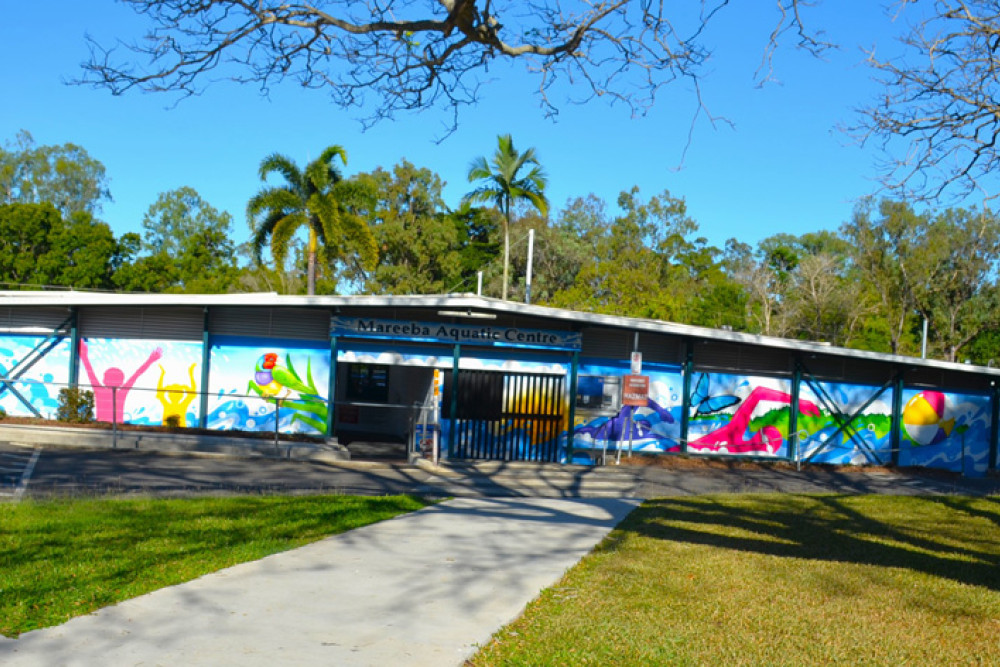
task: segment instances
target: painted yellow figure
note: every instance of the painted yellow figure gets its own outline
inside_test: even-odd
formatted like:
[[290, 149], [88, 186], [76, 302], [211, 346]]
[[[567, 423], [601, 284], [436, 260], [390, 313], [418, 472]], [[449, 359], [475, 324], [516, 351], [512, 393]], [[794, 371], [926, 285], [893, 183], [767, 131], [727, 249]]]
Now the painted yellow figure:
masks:
[[166, 425], [169, 418], [177, 417], [177, 425], [182, 427], [186, 426], [186, 416], [188, 408], [195, 397], [197, 388], [194, 377], [194, 369], [198, 364], [194, 363], [189, 367], [190, 386], [179, 384], [164, 385], [165, 369], [160, 365], [161, 372], [158, 383], [157, 392], [157, 398], [163, 406], [163, 424]]

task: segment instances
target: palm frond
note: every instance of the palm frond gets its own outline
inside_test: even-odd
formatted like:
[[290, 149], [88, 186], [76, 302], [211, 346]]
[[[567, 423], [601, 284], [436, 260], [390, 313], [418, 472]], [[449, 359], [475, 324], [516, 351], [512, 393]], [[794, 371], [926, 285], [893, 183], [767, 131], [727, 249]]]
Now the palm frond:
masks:
[[259, 167], [258, 173], [261, 180], [266, 180], [271, 173], [278, 173], [295, 189], [299, 188], [302, 181], [302, 175], [295, 162], [286, 156], [277, 153], [273, 153], [264, 158]]
[[262, 262], [262, 251], [276, 226], [286, 214], [280, 210], [275, 210], [263, 219], [256, 228], [251, 241], [254, 259], [258, 264]]
[[264, 188], [249, 200], [246, 211], [249, 224], [254, 227], [256, 223], [256, 218], [265, 212], [280, 210], [289, 213], [294, 210], [301, 208], [302, 204], [298, 194], [286, 187]]
[[278, 269], [284, 264], [290, 242], [299, 228], [303, 226], [306, 222], [305, 217], [301, 212], [297, 212], [290, 215], [286, 215], [279, 219], [273, 227], [270, 237], [270, 245], [272, 257]]

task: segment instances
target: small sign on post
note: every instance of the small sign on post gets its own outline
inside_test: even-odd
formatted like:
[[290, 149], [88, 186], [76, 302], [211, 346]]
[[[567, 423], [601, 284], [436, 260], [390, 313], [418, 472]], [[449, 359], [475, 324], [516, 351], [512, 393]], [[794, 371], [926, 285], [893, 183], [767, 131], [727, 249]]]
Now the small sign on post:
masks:
[[627, 406], [642, 407], [648, 407], [649, 380], [649, 376], [637, 375], [625, 375], [623, 379], [622, 398], [623, 396], [622, 404]]
[[631, 375], [637, 376], [642, 374], [642, 353], [639, 351], [632, 351], [631, 356], [630, 371]]

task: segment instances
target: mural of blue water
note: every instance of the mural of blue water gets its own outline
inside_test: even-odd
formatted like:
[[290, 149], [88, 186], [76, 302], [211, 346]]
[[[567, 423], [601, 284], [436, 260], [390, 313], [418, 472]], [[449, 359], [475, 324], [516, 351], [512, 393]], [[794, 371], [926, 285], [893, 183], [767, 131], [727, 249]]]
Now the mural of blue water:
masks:
[[[212, 429], [272, 432], [275, 430], [275, 412], [273, 404], [266, 404], [262, 402], [252, 408], [246, 400], [232, 399], [220, 403], [208, 413], [207, 427]], [[278, 426], [280, 433], [300, 433], [318, 435], [323, 435], [320, 431], [296, 418], [296, 411], [288, 408], [281, 408]]]

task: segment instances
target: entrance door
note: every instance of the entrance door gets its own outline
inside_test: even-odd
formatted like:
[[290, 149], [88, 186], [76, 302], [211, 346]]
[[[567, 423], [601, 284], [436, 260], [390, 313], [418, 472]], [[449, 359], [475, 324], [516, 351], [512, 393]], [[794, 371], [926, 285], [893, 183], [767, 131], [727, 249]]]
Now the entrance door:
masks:
[[[449, 458], [517, 461], [559, 461], [559, 437], [565, 427], [565, 377], [556, 375], [477, 370], [459, 370], [456, 419], [452, 427], [455, 431], [455, 447]], [[451, 375], [447, 373], [442, 406], [442, 416], [448, 416], [450, 409]]]

